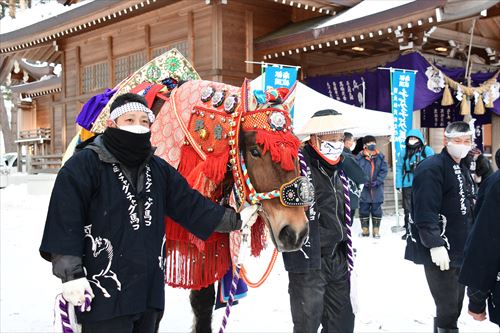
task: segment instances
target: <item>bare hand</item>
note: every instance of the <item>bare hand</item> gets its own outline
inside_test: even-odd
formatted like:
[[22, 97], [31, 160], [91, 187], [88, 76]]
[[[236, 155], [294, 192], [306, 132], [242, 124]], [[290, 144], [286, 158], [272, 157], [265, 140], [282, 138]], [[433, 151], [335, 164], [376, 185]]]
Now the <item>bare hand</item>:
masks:
[[472, 316], [474, 320], [479, 321], [484, 321], [486, 318], [486, 312], [483, 312], [479, 314], [472, 312], [469, 309], [468, 314]]

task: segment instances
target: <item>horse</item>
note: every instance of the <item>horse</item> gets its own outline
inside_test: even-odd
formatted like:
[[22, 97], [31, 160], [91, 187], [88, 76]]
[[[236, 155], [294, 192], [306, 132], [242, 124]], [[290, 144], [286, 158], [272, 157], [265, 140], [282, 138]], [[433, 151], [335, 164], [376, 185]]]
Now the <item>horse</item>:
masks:
[[[158, 147], [156, 154], [163, 158], [179, 170], [191, 186], [210, 199], [226, 205], [231, 201], [240, 210], [245, 201], [261, 205], [259, 221], [252, 227], [252, 255], [258, 256], [264, 246], [265, 238], [264, 225], [268, 227], [272, 242], [278, 251], [292, 251], [299, 250], [308, 236], [308, 224], [304, 209], [303, 194], [299, 188], [304, 188], [297, 156], [300, 143], [292, 132], [289, 111], [294, 103], [294, 88], [271, 93], [252, 94], [246, 79], [242, 87], [236, 87], [217, 82], [193, 80], [172, 89], [166, 94], [158, 94], [151, 107], [158, 117], [151, 127], [153, 145]], [[194, 315], [193, 332], [210, 332], [212, 311], [215, 297], [214, 282], [221, 279], [229, 269], [234, 255], [230, 254], [228, 234], [216, 234], [203, 242], [187, 232], [173, 221], [166, 219], [166, 283], [171, 286], [191, 289], [190, 299]]]

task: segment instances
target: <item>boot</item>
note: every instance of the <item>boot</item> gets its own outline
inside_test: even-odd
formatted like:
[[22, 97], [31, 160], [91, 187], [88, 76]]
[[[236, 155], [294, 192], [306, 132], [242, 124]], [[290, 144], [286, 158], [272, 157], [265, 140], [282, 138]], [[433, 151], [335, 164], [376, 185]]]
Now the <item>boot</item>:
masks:
[[374, 238], [379, 239], [380, 237], [379, 231], [381, 220], [381, 218], [376, 217], [372, 217], [372, 221], [373, 227], [372, 234]]
[[438, 333], [437, 330], [437, 319], [435, 316], [433, 319], [433, 333]]
[[364, 237], [368, 237], [369, 235], [369, 217], [360, 217], [360, 219], [362, 230], [361, 236]]
[[437, 333], [458, 333], [459, 331], [459, 329], [457, 328], [439, 328], [438, 326], [437, 331]]

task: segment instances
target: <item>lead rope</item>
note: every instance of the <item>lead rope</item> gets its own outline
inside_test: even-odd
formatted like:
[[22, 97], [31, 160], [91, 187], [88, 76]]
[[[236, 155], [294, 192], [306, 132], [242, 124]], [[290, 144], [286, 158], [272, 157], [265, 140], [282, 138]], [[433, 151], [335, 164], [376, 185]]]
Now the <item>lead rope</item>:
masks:
[[350, 202], [350, 196], [349, 183], [347, 178], [343, 170], [339, 170], [339, 174], [343, 184], [345, 205], [345, 210], [346, 232], [348, 237], [347, 242], [347, 254], [348, 268], [349, 272], [352, 272], [354, 265], [353, 251], [352, 238], [352, 233], [351, 229], [352, 225], [351, 213]]
[[[56, 296], [55, 315], [59, 315], [61, 321], [62, 333], [75, 333], [73, 327], [77, 325], [74, 316], [70, 316], [70, 306], [69, 302], [65, 300], [61, 293]], [[92, 297], [88, 291], [85, 291], [85, 302], [77, 309], [81, 312], [90, 311], [91, 305]]]

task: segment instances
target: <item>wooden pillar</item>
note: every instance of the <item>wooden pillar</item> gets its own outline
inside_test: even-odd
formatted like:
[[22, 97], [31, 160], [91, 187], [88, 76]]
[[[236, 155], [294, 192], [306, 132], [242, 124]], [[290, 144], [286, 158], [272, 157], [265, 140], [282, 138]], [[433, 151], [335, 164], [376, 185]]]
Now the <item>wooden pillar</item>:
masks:
[[54, 95], [53, 93], [50, 97], [51, 101], [50, 109], [49, 118], [50, 135], [50, 142], [48, 143], [49, 147], [50, 154], [54, 154], [55, 152], [55, 135], [54, 135], [56, 131], [55, 129], [54, 116], [55, 111], [54, 102]]
[[[254, 41], [253, 32], [253, 12], [251, 11], [245, 11], [245, 20], [246, 42], [246, 58], [245, 60], [253, 61], [253, 52], [253, 45]], [[249, 73], [254, 73], [254, 64], [248, 63], [246, 65], [246, 72]]]
[[211, 14], [212, 22], [212, 73], [219, 73], [212, 76], [211, 80], [221, 82], [222, 78], [221, 72], [223, 68], [223, 30], [222, 21], [223, 19], [221, 6], [218, 4], [212, 4], [212, 16]]
[[193, 11], [189, 11], [187, 14], [187, 25], [188, 29], [187, 36], [187, 50], [188, 54], [187, 57], [191, 64], [194, 64], [195, 54], [195, 46], [194, 25], [194, 18]]
[[107, 48], [108, 68], [108, 87], [113, 87], [115, 86], [114, 81], [115, 83], [114, 70], [113, 49], [113, 41], [111, 36], [107, 36]]
[[82, 94], [81, 86], [82, 76], [81, 61], [80, 50], [80, 46], [76, 46], [75, 50], [76, 54], [76, 72], [77, 70], [76, 77], [77, 75], [75, 84], [76, 86], [76, 96], [78, 96]]
[[151, 51], [150, 32], [150, 25], [146, 24], [144, 27], [145, 46], [146, 52], [147, 61], [151, 60], [152, 58]]
[[491, 135], [492, 133], [492, 147], [493, 163], [492, 163], [494, 170], [498, 170], [495, 162], [495, 157], [494, 157], [497, 150], [500, 149], [500, 116], [492, 112]]

